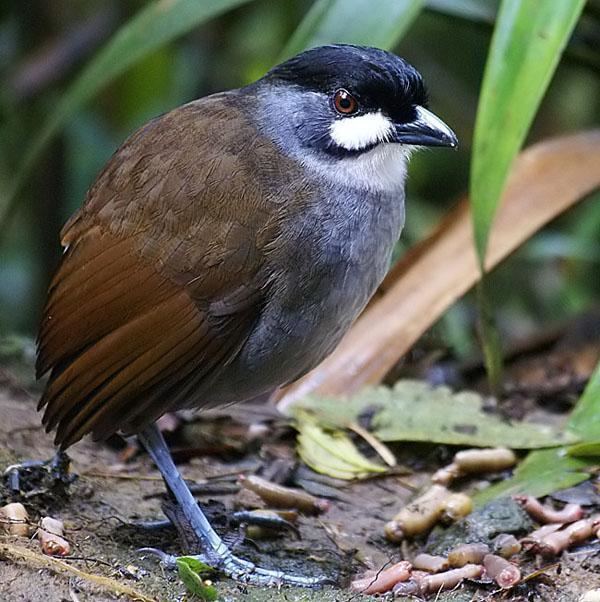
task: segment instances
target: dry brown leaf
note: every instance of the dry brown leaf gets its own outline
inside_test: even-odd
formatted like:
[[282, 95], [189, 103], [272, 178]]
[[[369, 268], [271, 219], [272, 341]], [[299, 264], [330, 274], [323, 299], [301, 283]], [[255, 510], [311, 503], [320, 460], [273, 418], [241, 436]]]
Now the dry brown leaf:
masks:
[[[341, 395], [354, 393], [366, 385], [379, 383], [387, 373], [418, 339], [449, 307], [478, 281], [480, 276], [475, 253], [469, 205], [465, 198], [442, 222], [430, 237], [414, 247], [390, 272], [382, 285], [383, 294], [365, 310], [333, 354], [302, 379], [282, 390], [278, 396], [280, 410], [296, 399], [311, 393]], [[491, 232], [485, 269], [491, 269], [551, 220], [600, 187], [600, 129], [543, 141], [525, 150], [516, 160]]]

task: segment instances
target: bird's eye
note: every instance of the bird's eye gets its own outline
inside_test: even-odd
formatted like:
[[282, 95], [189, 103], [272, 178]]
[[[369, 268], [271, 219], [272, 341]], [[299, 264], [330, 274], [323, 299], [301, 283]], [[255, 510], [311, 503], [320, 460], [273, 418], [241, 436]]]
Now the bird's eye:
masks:
[[346, 89], [338, 89], [333, 96], [333, 104], [336, 111], [343, 115], [350, 115], [354, 113], [358, 110], [358, 102]]

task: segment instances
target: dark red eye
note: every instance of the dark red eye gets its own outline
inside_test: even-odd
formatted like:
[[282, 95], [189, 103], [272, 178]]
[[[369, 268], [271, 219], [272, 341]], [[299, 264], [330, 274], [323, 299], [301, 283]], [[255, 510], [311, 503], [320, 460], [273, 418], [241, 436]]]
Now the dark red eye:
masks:
[[358, 103], [354, 97], [345, 89], [340, 89], [335, 92], [333, 99], [333, 103], [335, 108], [338, 113], [345, 115], [349, 115], [355, 113], [358, 109]]

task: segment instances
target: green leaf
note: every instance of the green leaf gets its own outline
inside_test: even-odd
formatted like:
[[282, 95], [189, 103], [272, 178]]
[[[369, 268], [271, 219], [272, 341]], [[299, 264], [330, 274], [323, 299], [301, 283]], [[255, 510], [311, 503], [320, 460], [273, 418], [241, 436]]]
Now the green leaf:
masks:
[[502, 378], [504, 368], [501, 341], [491, 301], [492, 297], [488, 275], [486, 275], [476, 284], [476, 295], [479, 318], [478, 323], [486, 371], [491, 392], [498, 397], [501, 390]]
[[196, 573], [201, 574], [211, 573], [215, 572], [214, 568], [201, 561], [197, 557], [191, 556], [181, 556], [176, 559], [176, 565], [184, 564]]
[[599, 363], [590, 378], [585, 390], [574, 409], [570, 417], [568, 425], [568, 429], [574, 433], [580, 438], [585, 441], [596, 441], [600, 440], [600, 363]]
[[493, 23], [497, 14], [499, 1], [497, 0], [427, 0], [426, 8], [455, 17], [462, 18], [471, 21], [489, 23]]
[[588, 479], [590, 475], [583, 470], [596, 464], [600, 453], [600, 363], [592, 375], [568, 422], [568, 431], [585, 441], [567, 448], [559, 448], [532, 452], [517, 468], [512, 478], [484, 490], [476, 496], [477, 503], [482, 503], [499, 496], [520, 493], [524, 493], [540, 497], [577, 484]]
[[584, 442], [577, 444], [568, 447], [566, 451], [569, 456], [574, 457], [600, 457], [600, 441], [595, 441], [593, 442]]
[[207, 585], [202, 579], [198, 573], [213, 572], [212, 568], [193, 557], [187, 556], [176, 558], [176, 564], [178, 569], [178, 573], [180, 578], [190, 593], [205, 601], [209, 602], [217, 600], [218, 593], [215, 587], [211, 585]]
[[348, 480], [367, 476], [373, 473], [381, 473], [386, 471], [385, 467], [370, 461], [359, 451], [351, 440], [343, 431], [326, 429], [319, 425], [314, 417], [306, 412], [296, 412], [297, 419], [295, 426], [298, 431], [298, 452], [303, 461], [315, 471], [336, 478]]
[[349, 43], [367, 45], [388, 49], [395, 45], [406, 32], [424, 5], [424, 0], [349, 0], [316, 0], [290, 39], [282, 53], [282, 59], [290, 57], [307, 48], [329, 43]]
[[483, 266], [489, 231], [512, 163], [523, 142], [571, 33], [585, 4], [585, 0], [562, 0], [558, 3], [535, 0], [503, 0], [496, 22], [483, 80], [475, 127], [470, 187], [476, 244], [480, 263]]
[[588, 479], [590, 475], [582, 471], [589, 466], [589, 461], [568, 456], [563, 448], [550, 449], [531, 452], [527, 457], [517, 468], [511, 478], [487, 488], [476, 495], [474, 499], [477, 505], [481, 505], [491, 500], [505, 495], [526, 494], [541, 497], [562, 489], [568, 488]]
[[556, 446], [575, 441], [576, 437], [537, 423], [510, 422], [483, 409], [483, 397], [473, 392], [454, 393], [447, 387], [433, 388], [425, 382], [405, 380], [397, 383], [393, 388], [379, 387], [366, 389], [348, 399], [313, 397], [302, 398], [291, 407], [293, 414], [302, 409], [308, 409], [318, 418], [319, 422], [338, 428], [345, 428], [353, 422], [360, 422], [359, 416], [367, 414], [371, 417], [371, 432], [382, 441], [422, 441], [457, 445], [486, 446], [506, 446], [516, 449], [530, 449]]
[[134, 64], [162, 45], [188, 32], [205, 21], [250, 0], [156, 0], [145, 7], [120, 29], [92, 60], [59, 100], [53, 112], [41, 127], [37, 136], [26, 153], [12, 181], [12, 185], [5, 195], [4, 205], [0, 205], [0, 230], [4, 227], [15, 206], [17, 196], [32, 169], [52, 139], [62, 128], [71, 116], [104, 87]]

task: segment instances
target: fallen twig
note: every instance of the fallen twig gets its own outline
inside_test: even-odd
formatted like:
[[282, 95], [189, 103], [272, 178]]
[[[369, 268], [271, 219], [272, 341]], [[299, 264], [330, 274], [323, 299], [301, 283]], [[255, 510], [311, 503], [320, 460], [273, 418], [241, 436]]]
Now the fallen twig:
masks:
[[137, 602], [157, 602], [155, 598], [151, 598], [140, 592], [109, 577], [91, 574], [76, 568], [61, 560], [41, 554], [33, 552], [25, 547], [17, 546], [7, 543], [0, 543], [0, 555], [16, 562], [24, 562], [37, 568], [41, 568], [48, 569], [58, 574], [65, 575], [72, 575], [89, 582], [116, 595], [125, 595]]
[[91, 470], [82, 472], [80, 476], [86, 476], [98, 478], [110, 478], [128, 480], [139, 480], [163, 482], [163, 478], [158, 476], [128, 473], [118, 473]]
[[348, 428], [364, 439], [377, 453], [388, 466], [395, 467], [397, 463], [395, 456], [387, 446], [371, 433], [367, 430], [363, 428], [357, 423], [353, 422], [348, 425]]

